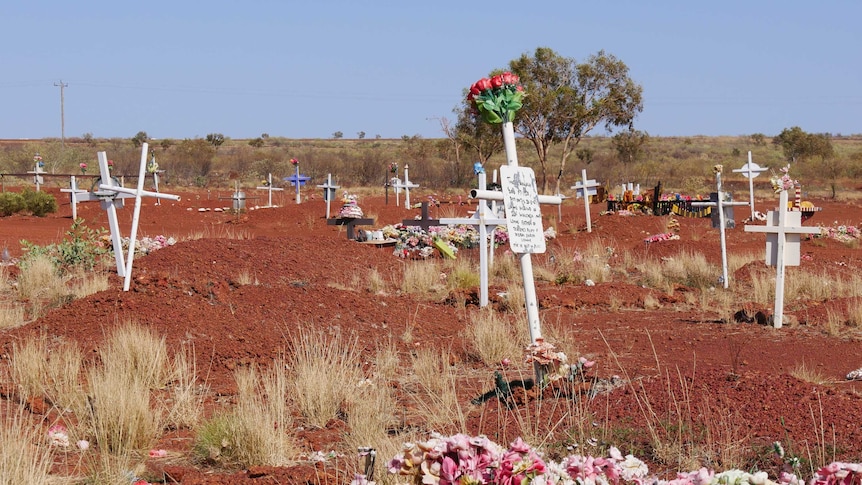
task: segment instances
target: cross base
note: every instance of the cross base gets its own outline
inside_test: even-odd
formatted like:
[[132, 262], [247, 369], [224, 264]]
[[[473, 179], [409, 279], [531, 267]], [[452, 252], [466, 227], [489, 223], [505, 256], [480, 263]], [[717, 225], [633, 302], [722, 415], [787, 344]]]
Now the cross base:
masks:
[[327, 220], [327, 225], [347, 226], [347, 238], [350, 240], [355, 240], [355, 226], [360, 225], [374, 225], [374, 218], [335, 218]]

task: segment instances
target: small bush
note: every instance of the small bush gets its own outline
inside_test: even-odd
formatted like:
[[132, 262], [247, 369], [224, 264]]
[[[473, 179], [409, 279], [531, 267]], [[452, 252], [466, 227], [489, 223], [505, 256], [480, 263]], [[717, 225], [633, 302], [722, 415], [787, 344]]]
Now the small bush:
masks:
[[20, 193], [5, 192], [0, 194], [0, 217], [10, 216], [24, 210], [24, 200]]
[[55, 213], [58, 208], [57, 203], [55, 198], [49, 194], [44, 192], [38, 192], [26, 189], [21, 193], [24, 203], [24, 210], [29, 212], [38, 217], [43, 217], [50, 213]]

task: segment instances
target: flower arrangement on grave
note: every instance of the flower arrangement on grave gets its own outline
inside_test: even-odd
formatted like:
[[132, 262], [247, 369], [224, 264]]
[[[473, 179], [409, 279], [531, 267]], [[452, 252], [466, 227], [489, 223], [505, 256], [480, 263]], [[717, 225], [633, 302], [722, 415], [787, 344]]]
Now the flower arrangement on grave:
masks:
[[494, 230], [492, 236], [492, 240], [495, 248], [501, 246], [505, 245], [509, 243], [509, 235], [506, 226], [497, 226]]
[[40, 168], [44, 167], [44, 164], [43, 159], [37, 152], [34, 157], [34, 163], [36, 167]]
[[[135, 256], [141, 256], [146, 255], [154, 251], [175, 245], [177, 241], [174, 237], [166, 237], [162, 235], [152, 237], [146, 236], [136, 240], [135, 249]], [[111, 239], [109, 233], [101, 236], [99, 244], [109, 252], [113, 250]], [[121, 245], [124, 251], [128, 250], [130, 243], [130, 238], [124, 236], [121, 240]]]
[[298, 159], [294, 158], [292, 158], [288, 161], [294, 166], [298, 166], [299, 164], [299, 163]]
[[840, 242], [848, 243], [860, 238], [862, 235], [857, 227], [852, 225], [838, 225], [837, 221], [835, 221], [835, 225], [828, 227], [820, 226], [820, 233], [814, 236], [817, 238], [825, 238], [834, 239]]
[[149, 161], [146, 168], [147, 172], [152, 174], [156, 173], [159, 169], [159, 165], [156, 161], [154, 153], [152, 153]]
[[522, 107], [524, 89], [518, 76], [507, 71], [489, 78], [483, 78], [477, 81], [470, 87], [467, 97], [468, 101], [485, 122], [496, 124], [513, 121], [516, 111]]
[[390, 162], [388, 169], [390, 173], [396, 174], [398, 170], [398, 165], [396, 162], [392, 162], [391, 164]]
[[[793, 473], [784, 471], [774, 481], [763, 471], [751, 473], [737, 468], [719, 472], [703, 467], [696, 470], [677, 473], [675, 478], [667, 480], [651, 475], [647, 464], [631, 454], [624, 455], [617, 447], [610, 446], [606, 456], [572, 454], [557, 461], [545, 460], [543, 454], [518, 437], [506, 450], [483, 435], [475, 436], [460, 434], [448, 436], [433, 433], [427, 441], [404, 443], [402, 450], [387, 463], [388, 474], [397, 476], [396, 483], [454, 485], [529, 485], [625, 485], [629, 484], [680, 485], [805, 485], [807, 481]], [[816, 470], [808, 485], [857, 485], [862, 482], [862, 463], [833, 462]], [[362, 475], [357, 475], [350, 485], [374, 485]]]
[[355, 194], [351, 194], [345, 191], [342, 198], [342, 206], [339, 212], [338, 218], [361, 218], [365, 215], [362, 210], [358, 205], [358, 198]]
[[79, 167], [81, 171], [82, 175], [86, 173], [87, 169], [87, 164], [82, 162], [82, 163], [79, 164]]
[[788, 164], [780, 169], [780, 175], [775, 174], [770, 179], [774, 192], [777, 193], [793, 189], [797, 182], [790, 177], [789, 174], [790, 165]]

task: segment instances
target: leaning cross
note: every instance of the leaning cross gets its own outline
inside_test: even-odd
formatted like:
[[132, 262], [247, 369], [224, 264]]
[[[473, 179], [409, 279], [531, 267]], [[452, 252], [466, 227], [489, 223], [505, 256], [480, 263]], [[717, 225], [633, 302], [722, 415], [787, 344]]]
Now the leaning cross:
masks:
[[784, 299], [785, 266], [798, 266], [800, 262], [800, 234], [816, 234], [820, 232], [819, 228], [801, 227], [801, 213], [797, 211], [787, 211], [788, 195], [786, 190], [781, 190], [778, 211], [769, 211], [767, 215], [767, 226], [756, 226], [748, 225], [744, 228], [746, 232], [762, 232], [767, 234], [766, 249], [766, 264], [776, 267], [776, 273], [775, 302], [773, 320], [773, 325], [776, 329], [782, 327]]
[[327, 177], [327, 181], [325, 184], [317, 185], [318, 188], [322, 188], [324, 192], [324, 199], [326, 203], [326, 220], [330, 219], [330, 208], [331, 202], [334, 198], [336, 194], [336, 190], [340, 187], [336, 185], [333, 185], [332, 180], [331, 173], [329, 173]]
[[[124, 277], [124, 292], [129, 290], [140, 213], [141, 197], [145, 196], [159, 199], [180, 200], [180, 196], [144, 191], [146, 155], [148, 144], [143, 143], [140, 168], [137, 189], [122, 187], [116, 179], [111, 177], [106, 152], [102, 151], [97, 154], [100, 172], [100, 177], [96, 191], [77, 195], [79, 201], [100, 201], [102, 207], [107, 212], [112, 245], [114, 251], [118, 275]], [[128, 258], [124, 258], [120, 231], [116, 212], [116, 208], [122, 208], [124, 204], [124, 199], [134, 197], [135, 201], [129, 245], [129, 251]]]
[[66, 193], [70, 193], [70, 201], [72, 216], [73, 221], [77, 219], [77, 205], [79, 194], [85, 194], [89, 191], [77, 188], [76, 178], [73, 174], [70, 178], [70, 189], [60, 189], [60, 191]]
[[265, 186], [259, 186], [255, 189], [264, 190], [268, 190], [268, 203], [266, 207], [269, 208], [273, 207], [272, 200], [272, 191], [282, 191], [285, 189], [278, 187], [273, 187], [272, 178], [271, 172], [268, 174]]
[[587, 232], [591, 232], [591, 217], [589, 205], [589, 196], [597, 195], [597, 189], [601, 184], [597, 183], [596, 180], [587, 180], [586, 169], [582, 169], [582, 180], [570, 188], [577, 190], [576, 191], [576, 197], [583, 197], [584, 201], [587, 227]]
[[751, 150], [748, 153], [748, 162], [740, 168], [731, 170], [735, 173], [742, 173], [749, 181], [750, 208], [751, 212], [751, 219], [753, 222], [755, 216], [754, 193], [753, 179], [762, 173], [768, 170], [766, 167], [761, 167], [752, 161]]

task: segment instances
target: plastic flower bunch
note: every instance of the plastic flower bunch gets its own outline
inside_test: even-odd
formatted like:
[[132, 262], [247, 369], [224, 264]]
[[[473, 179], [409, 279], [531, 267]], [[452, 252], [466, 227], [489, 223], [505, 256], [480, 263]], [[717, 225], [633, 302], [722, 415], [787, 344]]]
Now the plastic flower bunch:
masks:
[[495, 481], [495, 472], [504, 453], [499, 446], [484, 436], [473, 437], [462, 434], [457, 434], [447, 437], [434, 433], [429, 441], [413, 443], [405, 443], [403, 450], [387, 463], [388, 473], [408, 478], [410, 482], [398, 482], [405, 483], [451, 485], [504, 483]]
[[515, 114], [522, 106], [524, 91], [518, 76], [508, 71], [489, 78], [483, 78], [474, 83], [470, 88], [466, 99], [485, 121], [492, 124], [496, 124], [513, 121]]
[[782, 191], [790, 190], [798, 183], [789, 176], [789, 170], [790, 166], [789, 164], [784, 167], [780, 169], [781, 175], [775, 175], [770, 179], [773, 189], [775, 193], [779, 193]]
[[[616, 447], [610, 447], [608, 457], [594, 457], [590, 455], [571, 455], [563, 459], [558, 467], [552, 467], [559, 478], [555, 483], [576, 483], [580, 485], [596, 485], [617, 484], [621, 482], [629, 482], [642, 483], [648, 475], [649, 471], [647, 466], [644, 462], [629, 454], [624, 457]], [[691, 483], [691, 485], [706, 485], [710, 482], [698, 483], [700, 484]], [[690, 485], [682, 481], [673, 485]]]
[[858, 463], [852, 463], [834, 462], [817, 470], [816, 474], [811, 480], [810, 485], [858, 485], [862, 484], [862, 464]]
[[525, 360], [526, 363], [536, 363], [542, 367], [544, 371], [545, 384], [564, 378], [568, 378], [571, 374], [571, 368], [568, 363], [568, 359], [565, 353], [556, 351], [555, 345], [538, 338], [536, 341], [528, 345], [526, 349], [527, 353]]
[[88, 166], [87, 165], [87, 164], [82, 162], [82, 163], [79, 164], [79, 168], [80, 168], [82, 174], [85, 174]]
[[526, 484], [533, 483], [535, 478], [544, 475], [546, 471], [546, 466], [540, 455], [528, 445], [519, 437], [511, 444], [509, 449], [505, 452], [500, 460], [499, 468], [496, 470], [494, 483], [505, 484]]
[[50, 427], [47, 433], [48, 440], [51, 445], [65, 448], [70, 446], [70, 441], [69, 437], [68, 432], [65, 426], [57, 424]]
[[288, 161], [294, 166], [298, 166], [299, 162], [298, 159], [294, 158], [292, 158]]
[[509, 237], [506, 226], [498, 226], [493, 233], [493, 243], [495, 248], [509, 243]]

